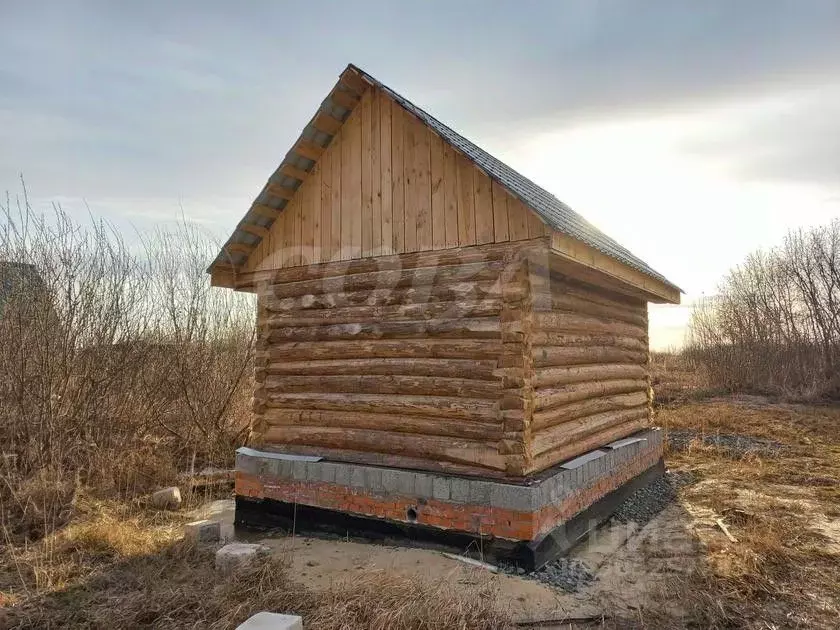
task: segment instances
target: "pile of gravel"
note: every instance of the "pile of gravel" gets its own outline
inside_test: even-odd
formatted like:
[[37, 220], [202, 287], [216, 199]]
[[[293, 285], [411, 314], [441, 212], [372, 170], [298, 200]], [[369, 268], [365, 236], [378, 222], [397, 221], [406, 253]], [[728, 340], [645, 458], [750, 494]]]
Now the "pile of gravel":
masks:
[[560, 557], [548, 563], [537, 571], [526, 575], [525, 570], [511, 565], [500, 564], [499, 569], [505, 573], [518, 575], [544, 583], [570, 593], [574, 593], [593, 581], [597, 578], [582, 561], [565, 557]]
[[623, 523], [633, 522], [643, 525], [647, 523], [663, 510], [666, 506], [676, 499], [676, 488], [689, 482], [668, 472], [632, 494], [618, 507], [613, 516], [616, 521]]
[[722, 434], [704, 434], [691, 430], [669, 430], [668, 435], [668, 441], [672, 450], [686, 450], [692, 441], [699, 440], [706, 445], [713, 446], [725, 452], [730, 456], [740, 458], [750, 453], [754, 453], [768, 457], [777, 457], [783, 449], [783, 444], [772, 440], [742, 435]]

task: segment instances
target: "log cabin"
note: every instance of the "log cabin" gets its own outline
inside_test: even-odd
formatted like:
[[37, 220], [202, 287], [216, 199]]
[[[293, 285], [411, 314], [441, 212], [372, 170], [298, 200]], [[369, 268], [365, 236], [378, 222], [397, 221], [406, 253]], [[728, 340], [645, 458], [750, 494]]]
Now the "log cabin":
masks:
[[253, 444], [237, 453], [237, 522], [247, 525], [286, 518], [294, 505], [297, 520], [335, 528], [384, 531], [417, 539], [442, 534], [457, 546], [478, 535], [498, 541], [499, 556], [511, 555], [530, 569], [572, 545], [583, 524], [599, 521], [631, 490], [661, 471], [662, 437], [651, 425], [647, 303], [679, 303], [680, 289], [552, 195], [357, 67], [347, 67], [252, 204], [208, 270], [213, 285], [257, 293], [257, 336], [253, 401]]

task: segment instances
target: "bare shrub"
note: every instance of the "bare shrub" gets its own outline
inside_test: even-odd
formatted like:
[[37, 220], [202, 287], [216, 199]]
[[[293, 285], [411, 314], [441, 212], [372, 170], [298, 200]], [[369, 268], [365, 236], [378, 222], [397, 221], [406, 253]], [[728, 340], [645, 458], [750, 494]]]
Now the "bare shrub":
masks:
[[79, 488], [86, 487], [108, 496], [130, 497], [176, 479], [177, 473], [206, 466], [230, 467], [235, 446], [247, 439], [250, 418], [248, 381], [253, 349], [253, 304], [238, 294], [211, 288], [204, 269], [216, 251], [213, 241], [185, 222], [170, 231], [160, 231], [129, 246], [117, 230], [103, 222], [77, 223], [57, 205], [47, 216], [34, 213], [25, 194], [0, 204], [0, 509], [0, 523], [9, 535], [40, 536], [68, 519]]
[[753, 254], [723, 279], [717, 295], [700, 302], [692, 314], [686, 357], [703, 372], [710, 385], [728, 390], [790, 395], [809, 398], [840, 397], [840, 219], [826, 226], [789, 233], [780, 248]]

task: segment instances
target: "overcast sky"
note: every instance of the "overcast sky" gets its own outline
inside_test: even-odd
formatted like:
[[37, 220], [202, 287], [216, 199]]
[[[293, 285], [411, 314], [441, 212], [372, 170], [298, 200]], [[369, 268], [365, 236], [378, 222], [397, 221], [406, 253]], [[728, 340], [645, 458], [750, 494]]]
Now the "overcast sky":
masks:
[[[778, 243], [788, 229], [822, 223], [840, 215], [840, 0], [641, 1], [379, 2], [102, 2], [0, 0], [0, 190], [18, 191], [21, 172], [38, 206], [57, 200], [72, 211], [106, 217], [122, 227], [145, 228], [184, 213], [223, 238], [232, 229], [348, 62], [353, 62], [542, 185], [683, 288], [687, 302], [714, 291], [719, 278], [753, 249]], [[658, 347], [679, 341], [687, 308], [654, 310], [652, 340]]]

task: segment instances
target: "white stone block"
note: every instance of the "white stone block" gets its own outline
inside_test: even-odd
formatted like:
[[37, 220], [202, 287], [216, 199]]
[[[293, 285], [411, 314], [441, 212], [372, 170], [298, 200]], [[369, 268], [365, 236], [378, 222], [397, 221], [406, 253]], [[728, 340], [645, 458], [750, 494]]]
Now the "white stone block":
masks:
[[173, 486], [156, 491], [150, 497], [150, 505], [159, 509], [178, 509], [182, 502], [181, 494], [178, 487]]
[[264, 545], [244, 543], [229, 543], [216, 552], [215, 561], [215, 566], [217, 570], [224, 574], [229, 574], [242, 567], [255, 561], [260, 555], [267, 554], [270, 550]]
[[197, 543], [213, 544], [219, 541], [221, 537], [221, 525], [220, 521], [202, 520], [189, 523], [184, 526], [184, 539]]
[[260, 612], [250, 618], [238, 626], [236, 630], [304, 630], [301, 616], [280, 614], [268, 612]]

